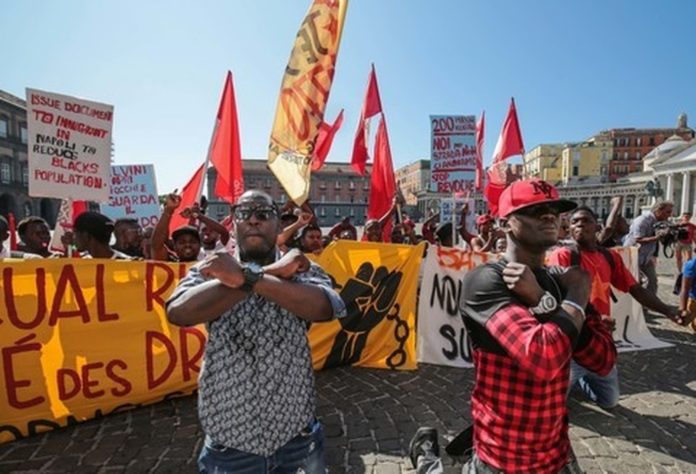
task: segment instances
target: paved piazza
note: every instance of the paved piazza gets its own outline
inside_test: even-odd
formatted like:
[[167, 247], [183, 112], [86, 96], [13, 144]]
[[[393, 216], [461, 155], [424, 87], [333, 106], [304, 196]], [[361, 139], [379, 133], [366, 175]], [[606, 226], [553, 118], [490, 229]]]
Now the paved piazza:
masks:
[[[622, 396], [619, 407], [610, 413], [597, 409], [575, 396], [570, 400], [571, 438], [581, 466], [587, 473], [684, 473], [696, 471], [696, 335], [660, 317], [648, 316], [648, 326], [656, 336], [673, 344], [672, 348], [622, 354], [619, 358]], [[390, 473], [413, 472], [407, 457], [408, 441], [418, 426], [429, 425], [438, 428], [442, 438], [452, 437], [470, 421], [469, 402], [473, 371], [422, 365], [416, 372], [398, 372], [352, 368], [335, 369], [317, 374], [319, 415], [325, 426], [327, 462], [332, 473]], [[195, 460], [202, 443], [202, 434], [197, 420], [195, 396], [162, 403], [13, 443], [0, 445], [0, 472], [78, 472], [82, 473], [141, 472], [195, 472]], [[676, 302], [668, 287], [673, 267], [672, 260], [660, 263], [660, 295]], [[461, 466], [446, 458], [447, 472], [457, 473]]]

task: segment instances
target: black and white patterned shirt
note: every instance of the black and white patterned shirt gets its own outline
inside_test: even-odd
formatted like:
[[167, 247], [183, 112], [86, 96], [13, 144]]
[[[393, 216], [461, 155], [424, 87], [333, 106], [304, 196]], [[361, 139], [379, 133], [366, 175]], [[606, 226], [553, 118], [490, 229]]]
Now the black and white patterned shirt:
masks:
[[[204, 362], [199, 378], [199, 418], [204, 431], [217, 443], [252, 454], [269, 456], [293, 438], [314, 419], [315, 397], [314, 378], [310, 350], [306, 333], [307, 325], [305, 321], [274, 303], [254, 293], [250, 293], [246, 298], [208, 324], [208, 339], [205, 349]], [[334, 317], [344, 317], [346, 313], [345, 304], [333, 289], [329, 276], [317, 265], [313, 263], [308, 271], [294, 276], [292, 280], [299, 283], [315, 285], [322, 289], [331, 302]], [[180, 282], [170, 299], [174, 300], [187, 290], [206, 281], [195, 265]]]

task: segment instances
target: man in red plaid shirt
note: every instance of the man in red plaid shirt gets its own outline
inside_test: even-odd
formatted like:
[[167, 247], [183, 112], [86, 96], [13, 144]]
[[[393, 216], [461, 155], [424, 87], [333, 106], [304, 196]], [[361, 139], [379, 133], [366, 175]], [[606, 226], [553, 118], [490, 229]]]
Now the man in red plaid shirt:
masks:
[[[475, 385], [472, 395], [473, 456], [462, 471], [473, 473], [568, 473], [581, 472], [572, 454], [568, 433], [568, 420], [566, 402], [571, 358], [596, 373], [607, 374], [615, 364], [616, 352], [611, 335], [602, 323], [599, 316], [588, 303], [590, 292], [590, 276], [577, 266], [564, 270], [557, 267], [547, 268], [544, 264], [546, 250], [556, 244], [559, 226], [559, 214], [576, 208], [573, 202], [560, 199], [557, 191], [551, 184], [538, 180], [524, 180], [511, 184], [500, 197], [499, 212], [507, 238], [507, 252], [502, 260], [475, 268], [463, 278], [460, 308], [474, 347]], [[437, 432], [420, 429], [412, 448], [412, 459], [417, 460], [421, 453], [425, 460], [437, 447]], [[418, 461], [418, 472], [437, 472], [427, 468]], [[424, 445], [431, 448], [430, 454], [417, 448]]]

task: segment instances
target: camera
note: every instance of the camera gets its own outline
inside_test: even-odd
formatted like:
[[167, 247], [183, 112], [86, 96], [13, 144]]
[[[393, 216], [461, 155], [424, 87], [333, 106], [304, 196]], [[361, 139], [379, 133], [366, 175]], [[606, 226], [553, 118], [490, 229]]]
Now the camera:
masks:
[[[655, 232], [663, 232], [663, 236], [659, 239], [661, 244], [663, 245], [663, 252], [667, 258], [671, 258], [674, 252], [671, 248], [674, 244], [681, 240], [685, 240], [689, 238], [689, 234], [687, 228], [682, 224], [677, 224], [666, 222], [659, 222], [654, 225]], [[672, 255], [667, 255], [667, 253], [669, 247]]]

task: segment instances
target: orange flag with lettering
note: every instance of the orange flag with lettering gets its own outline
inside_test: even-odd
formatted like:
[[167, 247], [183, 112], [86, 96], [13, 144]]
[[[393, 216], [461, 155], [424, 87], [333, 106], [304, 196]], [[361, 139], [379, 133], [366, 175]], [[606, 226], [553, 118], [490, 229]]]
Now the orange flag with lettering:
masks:
[[292, 201], [301, 206], [309, 197], [312, 159], [332, 84], [347, 4], [347, 0], [314, 0], [297, 34], [291, 55], [282, 80], [281, 89], [269, 145], [268, 165]]

